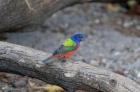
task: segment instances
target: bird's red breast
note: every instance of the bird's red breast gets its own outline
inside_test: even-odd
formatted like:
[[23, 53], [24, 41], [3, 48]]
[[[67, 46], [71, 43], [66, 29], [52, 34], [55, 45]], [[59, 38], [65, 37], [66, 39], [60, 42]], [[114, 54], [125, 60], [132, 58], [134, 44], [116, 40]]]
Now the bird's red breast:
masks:
[[78, 46], [73, 50], [65, 53], [61, 53], [53, 56], [53, 57], [62, 58], [68, 59], [69, 58], [73, 55], [74, 55], [74, 54], [78, 49], [80, 45], [76, 45]]

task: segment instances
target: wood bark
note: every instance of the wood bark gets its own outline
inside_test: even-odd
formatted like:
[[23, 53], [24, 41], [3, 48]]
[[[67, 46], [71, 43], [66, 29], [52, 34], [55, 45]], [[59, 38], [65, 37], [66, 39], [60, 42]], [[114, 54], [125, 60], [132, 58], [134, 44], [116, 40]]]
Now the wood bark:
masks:
[[45, 65], [41, 62], [46, 59], [50, 54], [37, 50], [36, 50], [22, 46], [17, 45], [5, 42], [0, 42], [0, 71], [3, 72], [8, 72], [23, 75], [39, 79], [47, 82], [48, 83], [56, 84], [62, 87], [69, 92], [74, 92], [77, 90], [81, 90], [79, 89], [85, 90], [89, 92], [139, 92], [140, 90], [140, 86], [136, 83], [130, 79], [127, 78], [112, 72], [108, 71], [104, 69], [99, 69], [90, 65], [86, 64], [81, 61], [72, 61], [62, 62], [58, 61], [51, 63], [47, 64], [49, 65]]
[[[91, 2], [101, 2], [105, 3], [110, 2], [116, 2], [119, 0], [0, 0], [0, 32], [5, 31], [12, 31], [19, 28], [22, 28], [33, 25], [37, 26], [37, 25], [41, 24], [54, 13], [57, 11], [62, 9], [68, 6], [70, 6], [78, 3]], [[121, 2], [127, 1], [125, 0], [121, 0]], [[120, 1], [119, 2], [120, 4]]]

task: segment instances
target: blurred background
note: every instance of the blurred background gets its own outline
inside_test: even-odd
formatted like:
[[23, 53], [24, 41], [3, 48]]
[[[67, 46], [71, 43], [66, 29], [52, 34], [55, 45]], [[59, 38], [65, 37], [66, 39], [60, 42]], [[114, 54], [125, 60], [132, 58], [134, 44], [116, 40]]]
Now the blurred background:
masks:
[[[118, 4], [114, 4], [108, 3], [110, 4], [91, 3], [79, 4], [72, 7], [69, 7], [57, 12], [50, 18], [46, 19], [45, 23], [40, 26], [42, 27], [36, 28], [28, 28], [8, 33], [10, 32], [0, 34], [0, 40], [9, 42], [21, 45], [30, 47], [51, 53], [67, 38], [71, 36], [74, 32], [82, 32], [87, 33], [88, 37], [81, 45], [81, 47], [77, 54], [78, 55], [85, 59], [85, 62], [92, 65], [100, 68], [104, 68], [122, 75], [130, 78], [140, 84], [140, 27], [140, 5], [138, 1], [136, 2], [130, 2], [122, 5]], [[42, 85], [43, 82], [38, 80], [12, 74], [0, 73], [0, 92], [28, 92], [29, 89], [28, 84], [29, 79], [38, 85]], [[38, 90], [34, 92], [42, 92], [42, 90]]]

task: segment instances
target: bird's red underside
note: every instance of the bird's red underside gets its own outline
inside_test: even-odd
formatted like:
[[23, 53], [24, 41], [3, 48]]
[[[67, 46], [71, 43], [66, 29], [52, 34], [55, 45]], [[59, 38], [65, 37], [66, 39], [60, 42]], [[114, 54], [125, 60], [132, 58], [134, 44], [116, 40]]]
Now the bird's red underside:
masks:
[[75, 50], [70, 51], [65, 53], [62, 53], [52, 56], [55, 57], [59, 58], [62, 59], [60, 58], [67, 59], [71, 57], [73, 56], [71, 55], [75, 55], [74, 54], [78, 49], [80, 45], [78, 44]]
[[69, 58], [75, 53], [75, 49], [74, 51], [71, 51], [66, 53], [54, 55], [53, 57], [62, 58], [68, 59]]

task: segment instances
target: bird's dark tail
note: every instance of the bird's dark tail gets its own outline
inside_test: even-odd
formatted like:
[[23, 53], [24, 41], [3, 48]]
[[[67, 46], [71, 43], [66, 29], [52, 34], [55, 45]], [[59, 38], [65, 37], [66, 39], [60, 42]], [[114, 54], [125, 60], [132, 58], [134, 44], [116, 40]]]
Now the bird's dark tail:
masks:
[[53, 62], [58, 61], [58, 58], [56, 58], [51, 56], [41, 62], [45, 63], [43, 64], [47, 64]]

